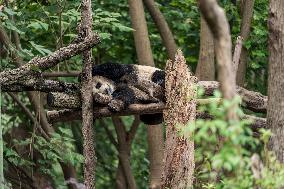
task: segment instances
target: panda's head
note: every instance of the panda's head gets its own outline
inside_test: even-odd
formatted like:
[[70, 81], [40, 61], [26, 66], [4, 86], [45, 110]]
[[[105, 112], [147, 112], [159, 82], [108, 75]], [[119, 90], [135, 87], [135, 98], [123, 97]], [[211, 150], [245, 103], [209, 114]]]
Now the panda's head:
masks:
[[93, 76], [92, 81], [92, 90], [93, 94], [95, 93], [99, 93], [108, 95], [112, 95], [115, 90], [116, 86], [115, 88], [115, 82], [105, 77], [101, 76]]

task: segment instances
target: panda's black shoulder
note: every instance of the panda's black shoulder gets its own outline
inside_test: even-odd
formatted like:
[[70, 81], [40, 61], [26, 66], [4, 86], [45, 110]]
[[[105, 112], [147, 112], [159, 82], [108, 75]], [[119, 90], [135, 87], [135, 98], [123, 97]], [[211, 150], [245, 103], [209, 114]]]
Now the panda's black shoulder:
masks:
[[93, 66], [92, 75], [95, 76], [97, 75], [105, 77], [114, 81], [119, 81], [119, 79], [125, 75], [126, 75], [133, 72], [134, 70], [134, 69], [133, 65], [126, 65], [115, 63], [110, 62], [102, 64], [99, 65], [95, 65]]

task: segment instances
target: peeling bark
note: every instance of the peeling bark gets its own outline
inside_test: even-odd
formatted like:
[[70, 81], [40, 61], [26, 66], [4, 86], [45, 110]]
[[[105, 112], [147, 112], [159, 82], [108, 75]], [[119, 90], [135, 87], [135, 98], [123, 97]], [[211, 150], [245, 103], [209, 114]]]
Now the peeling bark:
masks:
[[162, 188], [180, 189], [184, 189], [192, 187], [193, 181], [193, 174], [195, 165], [194, 160], [194, 141], [184, 136], [180, 135], [180, 127], [185, 127], [188, 122], [195, 120], [196, 114], [196, 90], [195, 86], [197, 79], [189, 71], [181, 51], [178, 49], [174, 62], [168, 61], [166, 68], [165, 90], [166, 102], [166, 108], [164, 111], [164, 118], [166, 126], [166, 139], [165, 146], [164, 165], [162, 179]]

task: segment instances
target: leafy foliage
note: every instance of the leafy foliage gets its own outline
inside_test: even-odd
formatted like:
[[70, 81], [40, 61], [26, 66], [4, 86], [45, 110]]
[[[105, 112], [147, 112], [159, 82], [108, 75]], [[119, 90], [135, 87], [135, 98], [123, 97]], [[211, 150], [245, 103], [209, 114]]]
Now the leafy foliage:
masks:
[[[253, 138], [253, 133], [249, 126], [252, 122], [251, 120], [231, 121], [226, 121], [226, 112], [236, 104], [240, 104], [240, 98], [237, 97], [231, 102], [225, 100], [220, 103], [214, 101], [210, 104], [199, 107], [199, 111], [208, 113], [213, 116], [213, 120], [205, 120], [201, 119], [189, 124], [181, 133], [189, 137], [195, 141], [195, 157], [197, 164], [196, 173], [196, 180], [195, 187], [200, 188], [220, 188], [224, 189], [235, 188], [242, 189], [253, 188], [257, 186], [261, 188], [280, 188], [283, 184], [283, 171], [284, 165], [279, 162], [273, 153], [267, 150], [268, 141], [271, 134], [269, 130], [262, 129], [260, 139]], [[252, 155], [259, 152], [264, 161], [262, 170], [260, 170], [261, 178], [255, 178], [252, 169]], [[241, 118], [243, 114], [241, 109], [236, 109], [237, 113]], [[220, 93], [216, 92], [215, 97], [220, 98]]]

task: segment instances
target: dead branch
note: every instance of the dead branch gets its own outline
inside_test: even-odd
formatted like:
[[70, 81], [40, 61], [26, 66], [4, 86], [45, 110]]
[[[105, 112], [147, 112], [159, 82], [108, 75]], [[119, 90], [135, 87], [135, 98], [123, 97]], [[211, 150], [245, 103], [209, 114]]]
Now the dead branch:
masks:
[[37, 74], [32, 74], [27, 76], [26, 76], [24, 80], [20, 81], [20, 83], [10, 85], [2, 84], [1, 88], [3, 92], [12, 92], [31, 91], [51, 92], [59, 92], [74, 93], [78, 93], [80, 90], [80, 85], [75, 83], [68, 83], [60, 81], [50, 80], [46, 80], [42, 79], [41, 75]]
[[[97, 118], [116, 116], [126, 116], [131, 115], [148, 114], [159, 113], [163, 111], [165, 107], [165, 103], [152, 103], [150, 104], [133, 104], [127, 109], [121, 112], [114, 113], [109, 111], [107, 107], [95, 107], [94, 110], [94, 117]], [[71, 109], [66, 109], [62, 110], [57, 110], [47, 111], [47, 117], [49, 122], [52, 123], [63, 122], [67, 122], [77, 120], [81, 120], [81, 110]], [[244, 115], [241, 119], [251, 119], [253, 122], [251, 126], [252, 130], [255, 131], [259, 130], [261, 128], [266, 128], [266, 119], [249, 115]], [[213, 117], [207, 113], [201, 112], [197, 112], [196, 118], [201, 119], [212, 119]]]
[[[246, 108], [255, 112], [266, 112], [267, 104], [267, 96], [265, 96], [257, 92], [247, 90], [247, 89], [241, 87], [237, 87], [237, 92], [242, 98], [242, 105]], [[66, 94], [67, 93], [49, 93], [48, 97], [48, 103], [50, 107], [62, 108], [66, 109], [79, 108], [81, 107], [81, 102], [79, 94], [74, 91], [74, 92]], [[197, 86], [203, 87], [205, 90], [205, 95], [209, 96], [213, 95], [214, 90], [217, 90], [219, 87], [219, 82], [215, 81], [199, 81]], [[107, 104], [107, 102], [111, 100], [109, 99], [103, 99], [98, 96], [93, 97], [97, 99], [99, 104]], [[196, 100], [199, 105], [203, 102], [208, 100], [204, 100], [199, 99], [201, 100]], [[209, 99], [210, 101], [213, 99]]]
[[[265, 96], [257, 92], [247, 90], [247, 89], [241, 87], [237, 87], [237, 92], [242, 98], [242, 105], [247, 108], [255, 112], [266, 112], [267, 104], [267, 100], [268, 100], [267, 96]], [[212, 95], [214, 91], [215, 90], [219, 88], [219, 82], [213, 81], [200, 81], [197, 84], [205, 89], [205, 95]]]
[[[94, 117], [97, 118], [103, 117], [120, 116], [126, 116], [131, 114], [135, 115], [146, 114], [160, 113], [163, 111], [164, 107], [164, 103], [152, 103], [150, 104], [133, 104], [129, 106], [129, 108], [123, 111], [114, 113], [115, 112], [108, 111], [110, 110], [106, 107], [94, 107]], [[81, 118], [81, 110], [65, 109], [66, 110], [62, 110], [56, 111], [57, 110], [49, 111], [47, 113], [47, 117], [48, 115], [49, 122], [53, 123], [61, 121], [65, 122], [67, 121], [80, 120]]]
[[72, 71], [68, 72], [46, 72], [41, 75], [44, 75], [42, 76], [46, 78], [49, 77], [78, 77], [80, 73], [79, 71]]
[[53, 53], [47, 56], [43, 57], [36, 57], [31, 60], [26, 64], [15, 69], [4, 71], [0, 73], [0, 83], [1, 87], [12, 85], [20, 85], [27, 86], [30, 79], [34, 84], [36, 76], [40, 76], [42, 71], [44, 71], [56, 65], [60, 62], [68, 59], [86, 50], [91, 48], [99, 43], [100, 41], [98, 34], [91, 34], [81, 42], [77, 44], [71, 44], [66, 47], [61, 48]]

